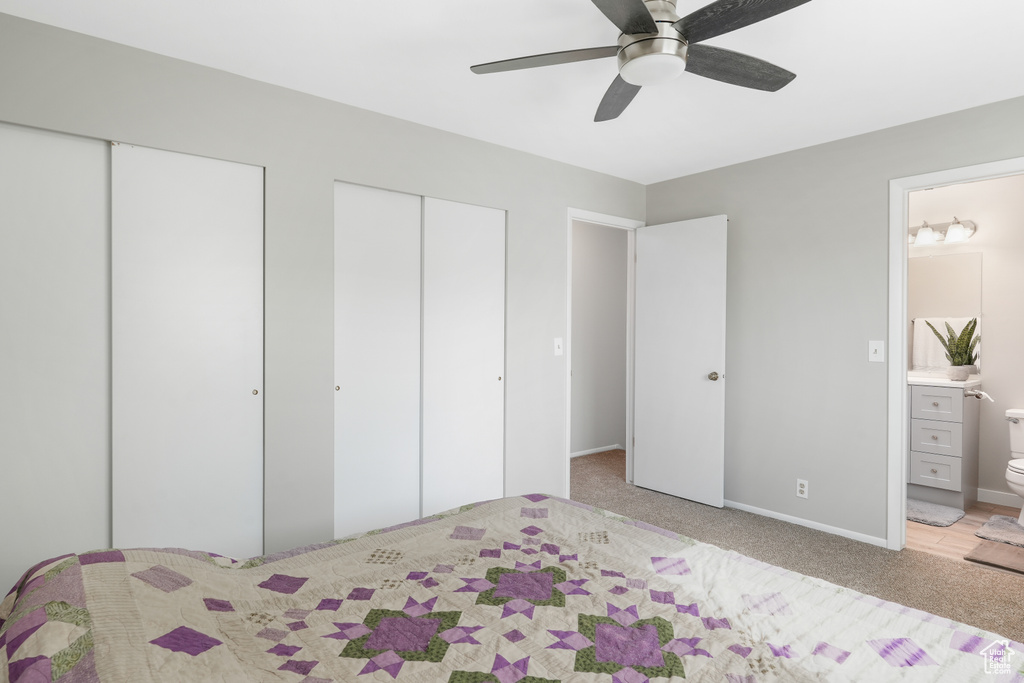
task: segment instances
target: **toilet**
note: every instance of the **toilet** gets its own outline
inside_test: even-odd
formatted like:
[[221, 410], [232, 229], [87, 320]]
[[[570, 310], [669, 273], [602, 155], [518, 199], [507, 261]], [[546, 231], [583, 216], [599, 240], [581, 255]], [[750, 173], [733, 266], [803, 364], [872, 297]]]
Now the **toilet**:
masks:
[[[1010, 490], [1024, 499], [1024, 409], [1008, 409], [1005, 414], [1009, 425], [1011, 458], [1008, 464], [1006, 472], [1006, 480]], [[1024, 526], [1024, 508], [1021, 513], [1017, 522]]]

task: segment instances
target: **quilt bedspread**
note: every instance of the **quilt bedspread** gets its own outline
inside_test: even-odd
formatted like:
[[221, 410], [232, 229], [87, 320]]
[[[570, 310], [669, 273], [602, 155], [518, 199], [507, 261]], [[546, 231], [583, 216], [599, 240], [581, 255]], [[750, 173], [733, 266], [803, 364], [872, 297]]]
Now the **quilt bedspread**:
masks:
[[638, 522], [556, 497], [532, 495], [469, 505], [453, 512], [358, 536], [244, 561], [179, 549], [107, 550], [55, 558], [32, 569], [0, 606], [0, 681], [90, 683], [169, 681], [284, 681], [289, 682], [374, 681], [474, 683], [632, 683], [680, 679], [734, 683], [824, 681], [1024, 681], [1024, 646], [992, 634], [781, 569]]

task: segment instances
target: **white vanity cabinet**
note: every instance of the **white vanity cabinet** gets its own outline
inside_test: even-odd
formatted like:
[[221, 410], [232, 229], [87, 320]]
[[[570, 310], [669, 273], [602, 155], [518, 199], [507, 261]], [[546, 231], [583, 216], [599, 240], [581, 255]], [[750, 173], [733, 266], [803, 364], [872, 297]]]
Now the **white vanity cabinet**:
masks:
[[910, 384], [910, 443], [908, 463], [908, 497], [965, 510], [977, 501], [978, 459], [978, 432], [979, 402], [976, 398], [964, 395], [967, 388], [980, 390], [980, 382], [948, 382], [941, 386], [916, 384]]

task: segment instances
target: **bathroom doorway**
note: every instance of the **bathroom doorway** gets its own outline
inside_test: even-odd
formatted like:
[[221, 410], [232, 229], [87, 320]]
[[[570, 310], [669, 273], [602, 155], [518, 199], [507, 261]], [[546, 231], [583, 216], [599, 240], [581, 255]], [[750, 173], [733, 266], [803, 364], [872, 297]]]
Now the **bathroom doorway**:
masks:
[[[1024, 158], [891, 181], [890, 196], [890, 346], [889, 389], [889, 547], [897, 549], [904, 546], [959, 560], [982, 540], [973, 534], [993, 515], [1018, 516], [1022, 501], [1006, 487], [1004, 473], [1009, 455], [1009, 436], [1004, 417], [1005, 409], [1024, 406], [1024, 361], [1018, 363], [1015, 345], [1024, 331], [1024, 314], [1018, 313], [1014, 293], [1024, 288], [1024, 274], [1018, 275], [1024, 249]], [[962, 519], [946, 527], [907, 522], [905, 511], [908, 479], [921, 483], [920, 469], [915, 471], [910, 414], [912, 399], [908, 384], [924, 385], [931, 361], [922, 343], [935, 337], [921, 322], [926, 318], [964, 322], [977, 316], [979, 323], [979, 375], [974, 389], [986, 391], [994, 400], [978, 400], [976, 437], [976, 459], [964, 476], [966, 487], [960, 501], [966, 513]], [[966, 243], [954, 244], [912, 245], [908, 236], [926, 223], [941, 229], [958, 219], [977, 229]], [[911, 483], [911, 496], [941, 503], [958, 502], [950, 492]]]

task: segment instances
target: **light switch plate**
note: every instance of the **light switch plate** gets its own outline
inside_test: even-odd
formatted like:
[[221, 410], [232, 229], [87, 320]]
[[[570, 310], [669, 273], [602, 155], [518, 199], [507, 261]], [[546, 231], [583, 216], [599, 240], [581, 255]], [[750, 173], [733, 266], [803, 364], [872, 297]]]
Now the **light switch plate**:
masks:
[[563, 355], [563, 338], [554, 338], [554, 355], [559, 356]]
[[869, 351], [868, 360], [872, 362], [884, 362], [885, 358], [884, 341], [869, 341]]

